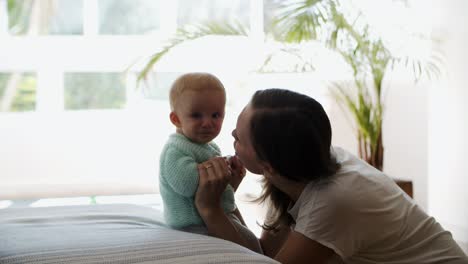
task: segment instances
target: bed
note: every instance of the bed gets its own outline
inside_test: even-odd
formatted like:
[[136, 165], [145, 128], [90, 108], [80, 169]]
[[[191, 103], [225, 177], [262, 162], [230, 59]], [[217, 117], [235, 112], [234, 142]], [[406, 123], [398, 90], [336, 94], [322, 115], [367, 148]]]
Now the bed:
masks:
[[33, 263], [47, 264], [52, 263], [120, 263], [124, 264], [137, 263], [279, 263], [236, 244], [221, 239], [178, 231], [167, 228], [163, 223], [161, 211], [147, 206], [122, 204], [108, 204], [106, 205], [86, 205], [31, 208], [12, 208], [0, 210], [0, 264]]

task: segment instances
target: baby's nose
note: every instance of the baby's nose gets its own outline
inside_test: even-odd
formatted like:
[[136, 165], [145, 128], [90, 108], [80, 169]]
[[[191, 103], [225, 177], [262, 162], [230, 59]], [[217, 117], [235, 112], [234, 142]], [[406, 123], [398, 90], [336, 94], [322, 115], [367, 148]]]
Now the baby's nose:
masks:
[[202, 125], [205, 127], [211, 126], [212, 124], [212, 119], [210, 118], [203, 118]]

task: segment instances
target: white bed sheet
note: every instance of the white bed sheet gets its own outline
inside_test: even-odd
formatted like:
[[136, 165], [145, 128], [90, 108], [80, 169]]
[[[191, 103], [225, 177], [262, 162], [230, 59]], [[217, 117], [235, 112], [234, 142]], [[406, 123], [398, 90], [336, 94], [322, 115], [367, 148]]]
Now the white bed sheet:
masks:
[[36, 208], [14, 208], [0, 210], [0, 264], [30, 263], [119, 263], [123, 264], [138, 263], [278, 263], [273, 260], [236, 244], [221, 239], [178, 231], [167, 228], [163, 224], [161, 212], [149, 206], [123, 205], [102, 205], [68, 206]]

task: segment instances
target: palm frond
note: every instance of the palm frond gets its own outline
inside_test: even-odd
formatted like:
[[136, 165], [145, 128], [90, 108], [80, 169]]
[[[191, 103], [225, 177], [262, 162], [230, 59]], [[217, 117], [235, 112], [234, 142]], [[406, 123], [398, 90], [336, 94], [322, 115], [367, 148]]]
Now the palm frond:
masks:
[[150, 56], [148, 61], [141, 72], [137, 75], [137, 84], [147, 77], [149, 73], [154, 67], [157, 62], [172, 49], [176, 46], [182, 43], [200, 38], [205, 36], [212, 35], [248, 35], [248, 31], [245, 26], [238, 22], [232, 23], [225, 21], [210, 21], [194, 25], [190, 25], [183, 28], [178, 29], [173, 37], [167, 41], [167, 43], [157, 52]]
[[7, 3], [8, 12], [9, 16], [8, 15], [10, 29], [12, 33], [17, 34], [25, 33], [28, 29], [29, 21], [30, 19], [33, 2], [32, 0], [17, 1], [15, 0], [8, 0]]
[[416, 84], [418, 82], [424, 77], [430, 80], [434, 78], [439, 78], [443, 73], [442, 69], [444, 69], [445, 62], [446, 56], [441, 50], [436, 40], [432, 39], [425, 39], [425, 41], [430, 41], [433, 45], [429, 54], [425, 56], [415, 56], [412, 54], [406, 54], [402, 56], [395, 56], [391, 58], [391, 65], [392, 69], [397, 65], [402, 65], [406, 67], [411, 69]]
[[366, 91], [368, 90], [364, 83], [356, 80], [357, 91], [353, 89], [346, 84], [336, 82], [332, 83], [331, 93], [340, 106], [345, 105], [347, 110], [351, 113], [359, 135], [361, 135], [362, 139], [370, 143], [371, 148], [375, 148], [378, 143], [378, 138], [381, 131], [382, 111], [381, 107], [377, 107]]
[[329, 10], [332, 0], [297, 0], [293, 1], [283, 1], [278, 10], [277, 17], [273, 25], [278, 33], [277, 38], [278, 41], [289, 42], [298, 42], [317, 39], [319, 34], [317, 31], [331, 19]]
[[[291, 45], [286, 45], [274, 49], [267, 54], [265, 59], [263, 63], [257, 71], [262, 73], [282, 71], [286, 69], [285, 71], [290, 72], [310, 72], [315, 70], [311, 57], [304, 55], [304, 51], [298, 47]], [[283, 70], [278, 70], [278, 62], [276, 61], [281, 61], [280, 66]]]

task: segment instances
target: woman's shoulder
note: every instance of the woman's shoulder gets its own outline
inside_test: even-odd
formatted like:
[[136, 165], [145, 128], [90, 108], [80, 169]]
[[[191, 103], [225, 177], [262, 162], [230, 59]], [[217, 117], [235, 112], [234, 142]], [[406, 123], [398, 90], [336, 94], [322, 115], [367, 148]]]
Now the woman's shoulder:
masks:
[[348, 151], [342, 148], [338, 147], [333, 147], [332, 152], [340, 166], [339, 170], [331, 177], [332, 179], [346, 181], [352, 181], [347, 184], [360, 183], [369, 183], [377, 181], [383, 183], [388, 182], [389, 178], [381, 171], [377, 169], [355, 155]]
[[328, 204], [332, 204], [338, 207], [347, 207], [352, 208], [359, 204], [363, 204], [370, 205], [374, 203], [379, 203], [383, 197], [394, 194], [400, 191], [392, 179], [343, 148], [337, 147], [333, 147], [332, 152], [340, 166], [337, 172], [326, 179], [319, 182], [309, 182], [304, 190], [305, 201], [322, 201]]
[[[355, 155], [353, 154], [349, 151], [343, 148], [337, 146], [333, 146], [331, 149], [331, 153], [335, 158], [337, 162], [341, 165], [341, 170], [345, 169], [349, 169], [351, 167], [355, 169], [355, 170], [360, 169], [360, 170], [367, 169], [368, 169], [373, 166], [371, 166], [366, 162]], [[375, 172], [379, 172], [378, 170]]]

